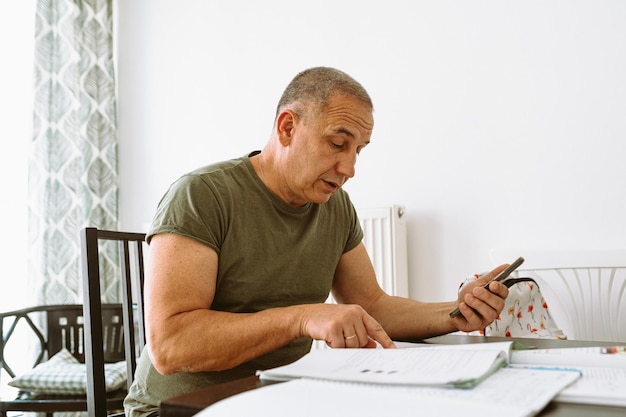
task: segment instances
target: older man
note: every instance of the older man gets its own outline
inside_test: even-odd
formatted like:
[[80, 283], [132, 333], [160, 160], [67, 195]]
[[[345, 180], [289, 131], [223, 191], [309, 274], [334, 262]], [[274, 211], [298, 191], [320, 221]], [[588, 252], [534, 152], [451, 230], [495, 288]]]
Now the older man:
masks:
[[[181, 177], [172, 185], [160, 203], [148, 235], [150, 254], [145, 288], [148, 344], [140, 359], [134, 384], [126, 401], [127, 416], [157, 415], [159, 401], [215, 383], [251, 375], [256, 371], [292, 362], [309, 352], [312, 339], [323, 340], [332, 348], [395, 347], [393, 339], [423, 338], [458, 330], [469, 331], [483, 328], [498, 316], [509, 290], [496, 281], [486, 290], [481, 286], [504, 266], [500, 267], [463, 289], [457, 301], [428, 303], [387, 295], [378, 285], [372, 265], [362, 241], [363, 234], [355, 210], [342, 186], [354, 175], [357, 156], [369, 144], [373, 127], [372, 102], [366, 90], [350, 76], [334, 68], [318, 67], [302, 71], [288, 85], [278, 105], [272, 133], [264, 148], [239, 158], [204, 167]], [[339, 304], [324, 304], [330, 291]], [[458, 306], [461, 315], [451, 318], [448, 312]]]

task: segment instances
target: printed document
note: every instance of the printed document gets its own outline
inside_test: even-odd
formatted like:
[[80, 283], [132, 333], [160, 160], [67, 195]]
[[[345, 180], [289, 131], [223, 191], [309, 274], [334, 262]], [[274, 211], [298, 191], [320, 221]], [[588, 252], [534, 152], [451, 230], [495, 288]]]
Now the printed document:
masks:
[[469, 387], [477, 384], [507, 363], [512, 342], [496, 343], [487, 348], [483, 346], [465, 345], [465, 349], [458, 346], [450, 348], [446, 345], [397, 349], [321, 349], [313, 350], [298, 361], [284, 366], [259, 372], [259, 376], [263, 379], [279, 380], [283, 381], [298, 378], [324, 379], [338, 381], [401, 385], [420, 385]]
[[364, 417], [397, 416], [407, 415], [407, 411], [412, 410], [411, 415], [447, 417], [531, 417], [540, 412], [558, 392], [580, 377], [578, 372], [503, 368], [471, 389], [460, 388], [361, 383], [303, 378], [270, 385], [236, 395], [220, 401], [200, 412], [196, 417], [226, 417], [252, 415], [259, 417], [318, 417], [322, 415], [344, 415]]

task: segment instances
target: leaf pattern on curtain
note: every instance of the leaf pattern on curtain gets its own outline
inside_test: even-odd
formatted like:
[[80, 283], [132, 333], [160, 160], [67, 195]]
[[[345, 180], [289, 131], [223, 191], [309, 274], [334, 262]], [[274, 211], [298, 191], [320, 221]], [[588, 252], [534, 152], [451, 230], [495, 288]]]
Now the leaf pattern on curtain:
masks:
[[[35, 76], [34, 131], [29, 164], [29, 208], [30, 280], [37, 292], [38, 302], [49, 304], [82, 302], [81, 266], [79, 232], [82, 227], [93, 226], [108, 229], [118, 229], [117, 117], [113, 55], [112, 0], [37, 0], [35, 35]], [[115, 245], [102, 249], [105, 266], [102, 273], [106, 280], [103, 296], [103, 301], [117, 301], [119, 293], [119, 278], [112, 272], [119, 256]]]

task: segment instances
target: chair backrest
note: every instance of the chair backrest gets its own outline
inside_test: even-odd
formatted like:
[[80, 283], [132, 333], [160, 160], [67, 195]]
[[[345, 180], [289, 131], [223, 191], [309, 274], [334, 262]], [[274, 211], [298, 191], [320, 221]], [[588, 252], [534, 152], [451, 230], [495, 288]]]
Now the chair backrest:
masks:
[[493, 249], [490, 254], [494, 265], [511, 262], [519, 256], [523, 256], [526, 261], [513, 275], [519, 277], [531, 277], [537, 281], [546, 300], [555, 321], [569, 339], [626, 342], [626, 250], [613, 250], [567, 251], [513, 250]]
[[[28, 362], [31, 368], [49, 359], [62, 349], [66, 349], [81, 362], [85, 363], [84, 326], [84, 318], [83, 305], [77, 304], [66, 305], [40, 305], [7, 312], [0, 312], [0, 369], [4, 369], [10, 377], [14, 378], [17, 374], [11, 366], [12, 362], [7, 351], [14, 347], [19, 349], [15, 351], [20, 355], [20, 359], [23, 363], [23, 344], [33, 340], [35, 347], [32, 363]], [[106, 347], [104, 358], [105, 362], [110, 363], [124, 360], [122, 317], [122, 304], [103, 304], [103, 329], [106, 336], [104, 342]]]
[[124, 350], [127, 367], [128, 388], [130, 387], [136, 366], [137, 355], [145, 344], [145, 329], [143, 299], [144, 265], [144, 254], [145, 234], [103, 230], [89, 227], [81, 230], [81, 250], [82, 256], [85, 341], [85, 355], [87, 367], [87, 388], [88, 416], [93, 417], [102, 417], [107, 415], [105, 378], [104, 373], [105, 354], [104, 349], [103, 314], [101, 295], [101, 278], [105, 276], [101, 271], [101, 244], [107, 241], [118, 242], [120, 258], [122, 313]]
[[[58, 306], [61, 308], [51, 308], [44, 306], [47, 312], [48, 353], [50, 357], [64, 348], [66, 349], [81, 362], [85, 363], [84, 336], [84, 313], [82, 305], [72, 305], [70, 309], [65, 306]], [[122, 304], [103, 304], [102, 308], [104, 344], [104, 363], [113, 363], [124, 360], [123, 329], [122, 318]]]

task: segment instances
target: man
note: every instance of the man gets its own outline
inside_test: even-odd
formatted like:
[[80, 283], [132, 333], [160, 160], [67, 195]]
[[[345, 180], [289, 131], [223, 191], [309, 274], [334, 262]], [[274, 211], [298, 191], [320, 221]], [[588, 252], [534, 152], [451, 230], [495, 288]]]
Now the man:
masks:
[[[492, 283], [489, 291], [480, 287], [504, 266], [465, 287], [456, 302], [424, 303], [385, 294], [377, 283], [373, 267], [365, 249], [356, 212], [342, 187], [355, 173], [356, 156], [369, 144], [373, 126], [372, 101], [362, 86], [348, 75], [333, 68], [317, 67], [301, 72], [287, 87], [279, 103], [272, 133], [263, 151], [196, 170], [175, 182], [160, 203], [148, 236], [150, 251], [145, 290], [148, 344], [139, 361], [135, 382], [126, 401], [127, 416], [144, 416], [158, 412], [158, 401], [212, 384], [254, 374], [258, 370], [290, 363], [308, 352], [312, 339], [323, 340], [332, 348], [395, 347], [393, 339], [418, 339], [458, 330], [469, 331], [483, 328], [498, 316], [509, 290], [499, 283]], [[323, 304], [331, 290], [338, 305]], [[450, 319], [449, 312], [458, 306], [462, 315]]]

